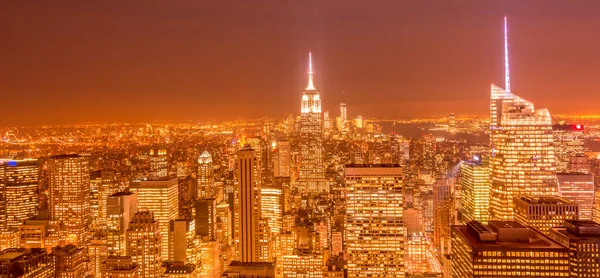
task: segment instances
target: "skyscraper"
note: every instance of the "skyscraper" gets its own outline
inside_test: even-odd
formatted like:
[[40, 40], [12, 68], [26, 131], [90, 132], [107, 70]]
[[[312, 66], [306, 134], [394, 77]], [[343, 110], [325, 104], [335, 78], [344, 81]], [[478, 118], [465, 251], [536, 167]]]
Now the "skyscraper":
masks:
[[526, 227], [514, 221], [490, 221], [486, 227], [477, 221], [471, 221], [465, 226], [452, 226], [452, 277], [458, 278], [469, 277], [477, 278], [484, 277], [567, 277], [569, 272], [569, 249], [552, 240], [537, 230]]
[[50, 217], [54, 220], [62, 221], [66, 237], [67, 243], [72, 243], [77, 246], [83, 246], [88, 242], [91, 225], [90, 200], [90, 177], [89, 162], [88, 158], [78, 155], [60, 155], [51, 157], [48, 163], [49, 185], [49, 205]]
[[570, 250], [569, 262], [570, 261], [569, 267], [570, 273], [569, 277], [600, 277], [599, 259], [600, 255], [600, 224], [589, 220], [583, 221], [569, 220], [564, 222], [563, 227], [555, 227], [551, 228], [548, 236]]
[[342, 102], [340, 104], [340, 112], [341, 124], [342, 128], [340, 131], [345, 133], [345, 131], [346, 133], [348, 128], [347, 115], [347, 108], [346, 103]]
[[242, 262], [258, 262], [260, 255], [260, 244], [258, 237], [260, 214], [260, 183], [256, 177], [256, 158], [254, 150], [247, 143], [238, 151], [237, 176], [238, 178], [234, 194], [235, 210], [235, 227], [236, 259]]
[[261, 216], [268, 221], [268, 224], [271, 234], [275, 235], [282, 232], [282, 206], [281, 202], [282, 198], [282, 192], [281, 188], [270, 186], [263, 186], [260, 193], [261, 205]]
[[125, 255], [126, 251], [125, 243], [126, 233], [129, 227], [129, 224], [133, 216], [138, 210], [137, 196], [135, 193], [127, 191], [128, 192], [117, 192], [108, 197], [106, 202], [107, 212], [107, 244], [109, 253], [113, 253], [115, 255]]
[[155, 178], [163, 178], [168, 176], [168, 153], [166, 147], [154, 147], [149, 149], [149, 153], [150, 171], [149, 176]]
[[198, 184], [196, 192], [197, 198], [214, 198], [214, 173], [212, 156], [206, 150], [198, 157], [198, 167], [197, 180]]
[[137, 195], [139, 209], [147, 209], [153, 213], [153, 217], [158, 223], [160, 229], [162, 244], [161, 248], [162, 252], [162, 259], [167, 261], [168, 257], [169, 246], [169, 222], [178, 218], [178, 182], [177, 178], [158, 178], [149, 180], [136, 180], [130, 184], [130, 190]]
[[196, 208], [195, 231], [196, 235], [200, 236], [209, 240], [216, 240], [216, 231], [217, 225], [216, 221], [217, 217], [216, 205], [216, 200], [213, 198], [208, 198], [204, 199], [198, 199], [196, 202]]
[[55, 277], [84, 277], [87, 271], [87, 267], [86, 248], [79, 248], [72, 244], [67, 245], [63, 247], [56, 246], [52, 250], [52, 255], [54, 256], [55, 266]]
[[276, 177], [290, 177], [291, 152], [291, 148], [288, 141], [279, 141], [275, 150], [276, 152], [275, 156], [274, 175]]
[[504, 31], [505, 47], [506, 89], [491, 84], [490, 125], [490, 139], [492, 147], [491, 160], [491, 175], [492, 179], [490, 200], [491, 218], [501, 220], [513, 220], [513, 199], [525, 194], [534, 196], [556, 194], [556, 172], [555, 157], [553, 141], [551, 115], [547, 109], [535, 109], [534, 104], [512, 93], [510, 87], [508, 61], [506, 18]]
[[118, 191], [115, 172], [111, 170], [103, 170], [92, 172], [90, 176], [90, 207], [93, 223], [95, 228], [105, 228], [107, 220], [107, 209], [106, 211], [107, 197]]
[[38, 161], [33, 159], [25, 160], [8, 160], [4, 161], [0, 160], [0, 230], [18, 228], [22, 223], [22, 221], [37, 215], [38, 211], [38, 188], [39, 172]]
[[362, 165], [346, 165], [345, 173], [346, 179], [346, 223], [345, 228], [348, 263], [348, 277], [404, 277], [405, 268], [404, 247], [403, 198], [402, 168], [398, 165], [372, 164], [364, 164]]
[[132, 261], [138, 265], [138, 277], [160, 277], [161, 271], [161, 242], [161, 232], [159, 228], [159, 224], [154, 218], [153, 213], [147, 210], [141, 210], [134, 215], [130, 224], [126, 237], [127, 247], [126, 246], [127, 256], [131, 257]]
[[522, 196], [514, 199], [514, 217], [516, 221], [523, 225], [532, 227], [546, 234], [549, 232], [550, 228], [560, 226], [566, 220], [578, 220], [578, 205], [563, 198], [559, 197], [540, 197]]
[[301, 160], [300, 170], [298, 184], [302, 191], [309, 192], [319, 192], [328, 191], [328, 184], [325, 178], [323, 159], [323, 126], [320, 94], [315, 87], [313, 81], [312, 58], [311, 53], [309, 53], [308, 85], [302, 95], [301, 108], [300, 134]]
[[474, 220], [487, 224], [489, 217], [490, 180], [488, 158], [484, 157], [476, 156], [473, 160], [462, 163], [461, 168], [460, 182], [462, 187], [461, 197], [463, 218], [466, 222]]

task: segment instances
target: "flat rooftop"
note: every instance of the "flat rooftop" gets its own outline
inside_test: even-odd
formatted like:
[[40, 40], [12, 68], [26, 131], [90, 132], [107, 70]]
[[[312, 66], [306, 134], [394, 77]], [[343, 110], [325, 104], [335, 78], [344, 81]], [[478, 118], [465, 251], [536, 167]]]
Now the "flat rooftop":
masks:
[[[564, 251], [566, 248], [541, 233], [527, 227], [529, 234], [529, 242], [496, 241], [490, 242], [483, 242], [467, 231], [467, 226], [460, 225], [451, 227], [455, 233], [466, 241], [473, 249], [503, 251], [501, 250], [512, 251], [524, 251], [539, 250], [541, 249], [550, 251], [553, 250], [559, 250]], [[512, 228], [509, 223], [509, 226], [502, 228]]]

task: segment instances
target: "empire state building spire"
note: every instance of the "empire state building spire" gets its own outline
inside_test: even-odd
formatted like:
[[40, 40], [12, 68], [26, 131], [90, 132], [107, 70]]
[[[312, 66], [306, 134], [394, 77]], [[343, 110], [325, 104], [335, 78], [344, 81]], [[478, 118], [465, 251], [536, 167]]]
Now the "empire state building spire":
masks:
[[312, 53], [313, 52], [309, 51], [309, 62], [308, 81], [308, 86], [307, 84], [306, 90], [308, 90], [312, 91], [316, 90], [313, 83], [313, 79], [312, 60]]

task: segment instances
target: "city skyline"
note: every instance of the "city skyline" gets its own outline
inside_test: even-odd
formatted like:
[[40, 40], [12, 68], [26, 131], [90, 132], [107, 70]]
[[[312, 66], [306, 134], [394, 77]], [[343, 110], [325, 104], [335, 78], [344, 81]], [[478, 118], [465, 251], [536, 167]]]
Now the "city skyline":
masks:
[[[348, 104], [348, 117], [400, 117], [441, 116], [449, 113], [485, 115], [490, 83], [500, 83], [503, 78], [501, 48], [501, 17], [508, 15], [511, 27], [510, 42], [514, 92], [528, 99], [535, 99], [537, 105], [548, 108], [554, 113], [591, 113], [596, 99], [592, 83], [600, 68], [593, 63], [600, 40], [592, 34], [600, 24], [593, 11], [600, 11], [600, 4], [590, 1], [568, 6], [565, 1], [550, 1], [543, 5], [508, 3], [465, 3], [460, 12], [446, 13], [451, 4], [433, 1], [437, 6], [427, 9], [426, 4], [390, 4], [394, 9], [352, 2], [342, 5], [334, 1], [325, 3], [262, 5], [244, 5], [228, 10], [218, 4], [196, 5], [184, 2], [170, 5], [130, 6], [118, 11], [104, 4], [46, 5], [10, 4], [8, 19], [13, 26], [2, 49], [8, 57], [6, 66], [0, 75], [0, 90], [7, 91], [5, 115], [0, 126], [127, 121], [233, 120], [238, 118], [283, 117], [297, 110], [297, 99], [301, 95], [306, 71], [305, 53], [312, 48], [316, 76], [315, 85], [322, 92], [323, 110], [336, 115], [341, 100]], [[63, 39], [45, 44], [54, 34]], [[81, 20], [81, 26], [68, 25], [71, 20]], [[38, 16], [36, 23], [28, 20], [32, 15]], [[587, 102], [573, 100], [574, 95]]]

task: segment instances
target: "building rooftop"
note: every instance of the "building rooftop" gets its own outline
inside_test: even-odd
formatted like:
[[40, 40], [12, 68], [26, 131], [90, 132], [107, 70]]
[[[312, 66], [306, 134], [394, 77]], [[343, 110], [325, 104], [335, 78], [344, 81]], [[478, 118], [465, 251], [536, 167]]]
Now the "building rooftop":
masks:
[[122, 192], [117, 192], [109, 196], [111, 197], [115, 197], [126, 196], [133, 195], [136, 193], [129, 191], [120, 191]]
[[373, 168], [390, 167], [400, 167], [400, 165], [398, 164], [393, 164], [389, 163], [391, 164], [346, 164], [345, 167], [348, 168]]
[[[452, 226], [453, 232], [465, 240], [473, 249], [505, 250], [520, 250], [527, 251], [533, 249], [544, 249], [548, 250], [565, 248], [548, 237], [537, 231], [519, 224], [513, 221], [491, 221], [493, 227], [480, 226], [480, 231], [485, 235], [490, 235], [495, 233], [499, 236], [494, 240], [489, 240], [490, 238], [486, 237], [482, 240], [465, 225], [458, 225]], [[520, 238], [524, 231], [528, 240], [525, 242], [515, 240]]]
[[536, 205], [554, 204], [557, 205], [574, 205], [574, 203], [566, 199], [560, 197], [548, 196], [540, 197], [526, 196], [522, 196], [518, 198], [517, 199], [529, 204]]

